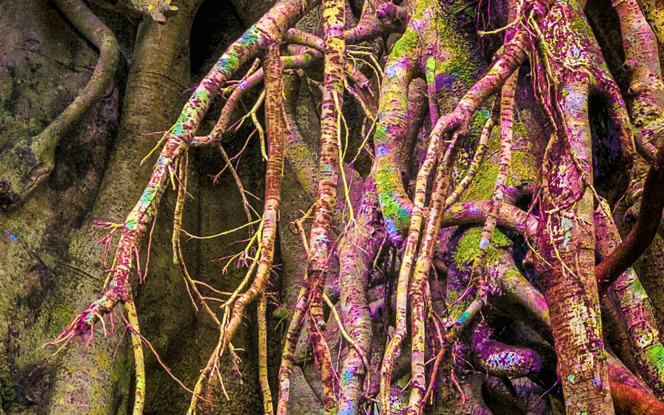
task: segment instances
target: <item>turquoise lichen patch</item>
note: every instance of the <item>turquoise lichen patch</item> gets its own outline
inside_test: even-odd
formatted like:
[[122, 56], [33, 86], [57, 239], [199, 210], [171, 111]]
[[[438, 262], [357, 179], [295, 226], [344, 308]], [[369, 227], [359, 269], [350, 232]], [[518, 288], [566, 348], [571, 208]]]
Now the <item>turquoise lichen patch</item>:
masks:
[[[216, 70], [225, 72], [235, 70], [239, 65], [239, 60], [235, 54], [223, 54], [215, 65]], [[256, 37], [252, 37], [250, 31], [248, 31], [239, 39], [237, 43], [238, 45], [250, 43], [253, 39], [254, 41]]]
[[346, 385], [351, 381], [356, 378], [353, 368], [347, 368], [346, 370], [342, 372], [341, 380], [342, 384], [342, 385]]
[[160, 188], [160, 186], [157, 182], [154, 187], [150, 187], [146, 188], [140, 200], [140, 203], [147, 206], [148, 205], [153, 201]]
[[463, 325], [469, 318], [471, 314], [469, 311], [465, 311], [458, 319], [458, 324]]
[[125, 228], [129, 230], [136, 230], [137, 226], [137, 219], [135, 218], [128, 218], [125, 223]]
[[393, 239], [395, 238], [400, 230], [404, 229], [410, 224], [410, 215], [411, 213], [408, 208], [402, 205], [403, 202], [396, 197], [397, 193], [391, 190], [387, 190], [379, 193], [379, 202], [381, 205], [386, 227], [388, 232]]
[[168, 165], [170, 160], [169, 158], [162, 155], [160, 155], [157, 161], [156, 165], [159, 167], [164, 167]]
[[182, 137], [184, 134], [184, 130], [183, 125], [184, 123], [187, 119], [187, 115], [185, 111], [183, 111], [183, 112], [178, 119], [173, 127], [172, 134], [177, 137]]

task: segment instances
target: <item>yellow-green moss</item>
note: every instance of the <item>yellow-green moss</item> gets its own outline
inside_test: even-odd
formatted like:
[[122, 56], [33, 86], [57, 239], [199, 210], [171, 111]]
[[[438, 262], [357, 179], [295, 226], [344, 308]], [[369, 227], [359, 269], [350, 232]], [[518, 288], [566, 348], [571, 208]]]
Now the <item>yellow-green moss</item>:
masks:
[[401, 38], [395, 44], [391, 53], [392, 56], [400, 56], [412, 51], [417, 48], [418, 44], [418, 40], [417, 33], [411, 30], [407, 30]]
[[[499, 132], [499, 126], [495, 126], [488, 144], [487, 154], [485, 156], [485, 161], [481, 164], [475, 177], [468, 189], [460, 198], [461, 202], [480, 200], [488, 200], [492, 196], [499, 167], [496, 160], [500, 146]], [[510, 168], [506, 183], [507, 186], [513, 186], [518, 185], [526, 181], [535, 181], [537, 172], [535, 157], [529, 152], [529, 148], [524, 148], [517, 150], [513, 150], [510, 164]], [[515, 141], [525, 140], [527, 136], [527, 131], [525, 126], [521, 123], [514, 123], [513, 129]]]
[[512, 155], [510, 166], [510, 174], [509, 174], [506, 182], [508, 186], [513, 186], [521, 183], [525, 181], [535, 181], [537, 171], [535, 165], [535, 158], [530, 152], [522, 151], [514, 151]]
[[586, 37], [595, 38], [591, 28], [586, 19], [581, 17], [577, 17], [571, 22], [570, 27], [573, 31], [582, 32]]
[[[15, 396], [15, 389], [17, 385], [11, 378], [10, 372], [10, 368], [4, 348], [4, 344], [0, 351], [0, 399], [1, 397], [0, 405], [14, 400]], [[0, 406], [0, 413], [2, 412], [2, 408]]]
[[461, 196], [460, 201], [464, 202], [469, 201], [482, 200], [486, 200], [490, 199], [495, 185], [495, 181], [498, 173], [498, 165], [494, 163], [483, 163], [480, 167], [473, 181], [466, 192]]
[[[475, 227], [467, 230], [459, 242], [453, 257], [456, 262], [460, 267], [466, 264], [471, 264], [477, 258], [479, 251], [479, 247], [482, 231], [482, 227]], [[499, 230], [494, 230], [491, 242], [486, 251], [486, 264], [489, 266], [495, 263], [500, 258], [500, 251], [494, 247], [497, 245], [507, 245], [512, 242]]]

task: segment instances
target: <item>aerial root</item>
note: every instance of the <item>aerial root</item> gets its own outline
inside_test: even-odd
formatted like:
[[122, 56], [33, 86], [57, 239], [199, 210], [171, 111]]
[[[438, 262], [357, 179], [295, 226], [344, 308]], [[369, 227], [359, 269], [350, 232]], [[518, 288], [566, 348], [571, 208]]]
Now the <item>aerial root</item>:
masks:
[[[500, 110], [501, 125], [499, 170], [496, 179], [491, 201], [491, 207], [484, 224], [479, 245], [479, 253], [472, 266], [471, 279], [476, 288], [476, 298], [471, 304], [468, 311], [462, 315], [462, 323], [470, 321], [475, 314], [486, 302], [488, 287], [492, 282], [487, 280], [487, 274], [484, 270], [486, 265], [486, 256], [488, 247], [492, 239], [497, 220], [496, 219], [500, 212], [505, 193], [507, 174], [508, 176], [511, 158], [513, 138], [512, 132], [514, 95], [518, 73], [518, 69], [506, 82], [502, 88]], [[510, 29], [506, 35], [506, 39], [513, 34]]]
[[277, 216], [279, 208], [284, 157], [285, 134], [287, 134], [284, 116], [282, 92], [283, 88], [283, 65], [279, 55], [279, 46], [276, 42], [269, 47], [264, 63], [266, 107], [266, 123], [268, 147], [268, 155], [266, 177], [265, 204], [263, 216], [263, 226], [260, 245], [261, 253], [259, 259], [253, 263], [258, 264], [255, 278], [248, 290], [235, 300], [230, 318], [223, 331], [223, 345], [222, 350], [229, 344], [243, 317], [245, 306], [264, 293], [272, 266], [276, 233]]
[[290, 377], [295, 361], [295, 352], [298, 340], [303, 327], [304, 319], [308, 309], [308, 303], [309, 289], [304, 286], [300, 291], [297, 301], [295, 305], [286, 338], [279, 371], [279, 395], [277, 410], [277, 415], [286, 415], [288, 410], [288, 405], [290, 398]]
[[142, 415], [145, 402], [145, 393], [146, 389], [145, 374], [145, 367], [142, 343], [137, 313], [133, 298], [130, 293], [125, 304], [125, 308], [127, 312], [127, 319], [132, 345], [134, 357], [135, 371], [135, 391], [134, 398], [133, 415]]
[[[163, 186], [169, 178], [178, 192], [174, 218], [173, 260], [180, 265], [193, 304], [204, 308], [220, 329], [220, 338], [194, 389], [189, 413], [194, 414], [206, 386], [209, 396], [220, 382], [225, 394], [218, 361], [228, 351], [239, 374], [239, 359], [231, 341], [250, 303], [258, 299], [259, 345], [259, 377], [266, 415], [274, 411], [267, 379], [266, 319], [267, 291], [272, 267], [284, 156], [284, 138], [297, 128], [293, 111], [284, 110], [280, 69], [300, 59], [296, 56], [279, 58], [278, 42], [263, 39], [250, 47], [251, 59], [264, 44], [271, 43], [264, 69], [258, 67], [258, 61], [233, 89], [215, 129], [207, 137], [193, 137], [193, 131], [211, 96], [228, 77], [218, 69], [193, 94], [200, 101], [185, 108], [195, 112], [194, 119], [183, 116], [176, 125], [184, 128], [184, 135], [175, 140], [172, 128], [163, 138], [165, 145], [145, 196], [124, 224], [103, 223], [109, 232], [102, 240], [109, 247], [114, 230], [122, 228], [123, 237], [109, 275], [109, 290], [100, 303], [80, 314], [52, 344], [68, 343], [73, 337], [90, 333], [97, 318], [107, 332], [102, 316], [122, 301], [130, 314], [135, 312], [131, 294], [127, 280], [134, 260], [140, 280], [144, 278], [139, 263], [138, 244], [156, 210]], [[396, 330], [386, 349], [380, 376], [380, 411], [391, 414], [392, 370], [406, 334], [407, 305], [411, 305], [412, 364], [413, 370], [408, 414], [418, 414], [432, 395], [439, 371], [458, 388], [465, 404], [469, 381], [460, 385], [453, 370], [452, 344], [460, 339], [460, 329], [471, 323], [487, 302], [488, 286], [496, 286], [549, 325], [548, 310], [541, 294], [517, 271], [501, 277], [480, 274], [487, 269], [486, 256], [496, 225], [505, 226], [529, 237], [539, 228], [550, 232], [554, 225], [504, 203], [512, 142], [511, 118], [517, 69], [536, 30], [522, 16], [507, 27], [517, 31], [484, 77], [470, 90], [451, 114], [433, 116], [435, 124], [422, 167], [418, 173], [413, 200], [397, 207], [408, 207], [408, 229], [397, 287]], [[244, 280], [233, 293], [223, 293], [190, 277], [182, 258], [180, 237], [187, 182], [187, 146], [219, 143], [228, 127], [231, 113], [244, 92], [264, 77], [267, 89], [243, 120], [251, 118], [261, 139], [263, 156], [268, 162], [264, 213], [255, 235], [252, 229], [248, 246], [238, 257], [241, 263], [252, 261]], [[310, 339], [323, 376], [325, 411], [331, 414], [343, 403], [344, 384], [335, 369], [330, 348], [343, 347], [326, 344], [322, 301], [326, 301], [344, 338], [365, 369], [361, 395], [347, 400], [364, 399], [370, 390], [370, 350], [353, 330], [365, 320], [351, 320], [342, 296], [341, 316], [323, 290], [329, 260], [335, 248], [330, 240], [338, 180], [341, 176], [349, 209], [353, 209], [349, 188], [342, 169], [344, 125], [341, 109], [344, 90], [355, 95], [365, 114], [369, 130], [385, 126], [374, 122], [376, 112], [368, 82], [356, 68], [343, 59], [352, 55], [344, 46], [330, 69], [341, 74], [332, 82], [320, 83], [301, 77], [323, 92], [323, 141], [319, 168], [322, 180], [310, 187], [318, 189], [318, 202], [303, 218], [293, 222], [292, 231], [301, 235], [308, 258], [308, 278], [295, 306], [282, 357], [277, 414], [286, 415], [295, 348], [307, 314]], [[484, 228], [471, 276], [477, 294], [463, 316], [446, 328], [432, 310], [429, 273], [434, 264], [433, 251], [441, 227], [484, 222]], [[486, 153], [489, 137], [499, 117], [502, 112], [500, 168], [491, 200], [454, 205], [475, 176]], [[501, 88], [503, 96], [484, 126], [470, 169], [455, 190], [449, 187], [452, 167], [470, 120], [487, 98]], [[540, 363], [530, 349], [515, 351], [501, 344], [482, 342], [486, 354], [478, 358], [493, 375], [524, 376]], [[531, 367], [488, 368], [492, 356], [508, 351], [531, 361]], [[249, 227], [253, 225], [252, 210], [229, 155], [220, 147], [225, 163], [229, 166], [241, 193]], [[291, 30], [292, 43], [308, 44], [316, 50], [301, 55], [303, 61], [320, 54], [322, 38], [306, 38]], [[351, 210], [352, 225], [340, 241], [350, 234], [376, 231], [369, 226], [359, 228], [363, 212]], [[387, 3], [376, 6], [394, 22], [405, 18], [402, 8]], [[349, 32], [332, 27], [337, 22], [327, 21], [326, 37], [348, 38]], [[264, 132], [255, 113], [264, 98], [266, 102], [267, 126]], [[201, 295], [198, 288], [202, 285], [218, 294], [231, 295], [227, 301]], [[401, 145], [409, 139], [387, 144], [383, 142], [377, 131], [376, 160], [380, 164], [382, 145]], [[570, 218], [563, 205], [555, 205], [544, 214]], [[311, 213], [315, 219], [308, 242], [302, 222]], [[223, 318], [208, 306], [210, 301], [222, 301]], [[426, 356], [426, 340], [439, 347], [432, 355]], [[375, 22], [369, 23], [375, 26], [356, 36], [369, 37], [378, 30]], [[137, 320], [131, 324], [132, 344], [139, 333]], [[575, 158], [571, 159], [580, 174], [588, 167]], [[560, 118], [561, 108], [549, 107], [551, 119]], [[404, 228], [387, 223], [392, 237]], [[358, 260], [358, 269], [370, 263], [373, 257]], [[373, 249], [361, 244], [361, 254], [369, 256]], [[142, 382], [139, 378], [139, 358], [136, 354], [137, 385]], [[138, 386], [135, 412], [142, 404]], [[574, 274], [573, 267], [563, 263], [565, 273]], [[641, 146], [646, 147], [655, 139], [645, 137]], [[554, 245], [556, 259], [562, 261], [562, 255]], [[283, 17], [272, 15], [274, 22], [283, 22]], [[409, 56], [398, 63], [418, 61]], [[380, 167], [398, 166], [390, 160]], [[357, 285], [365, 288], [370, 282], [362, 280]], [[579, 202], [582, 195], [576, 195], [571, 205]], [[555, 137], [550, 146], [562, 145]], [[330, 0], [325, 7], [340, 6]], [[351, 59], [365, 59], [359, 52]], [[586, 226], [588, 221], [578, 220], [577, 225]], [[433, 180], [434, 193], [427, 192]], [[593, 185], [584, 181], [584, 188]], [[431, 195], [430, 207], [425, 204]]]
[[[339, 261], [340, 300], [337, 304], [341, 315], [337, 322], [343, 334], [347, 327], [350, 338], [346, 341], [352, 346], [343, 359], [340, 370], [342, 374], [340, 385], [342, 393], [339, 398], [339, 411], [343, 413], [356, 410], [371, 394], [371, 369], [369, 356], [374, 335], [374, 329], [366, 291], [372, 270], [377, 269], [376, 263], [387, 240], [386, 235], [381, 223], [374, 219], [379, 216], [377, 196], [375, 189], [375, 171], [367, 177], [356, 221], [342, 236], [337, 249]], [[333, 309], [333, 314], [337, 311]]]
[[[647, 294], [642, 292], [640, 281], [634, 270], [630, 268], [621, 275], [612, 285], [615, 296], [615, 301], [613, 295], [604, 296], [602, 300], [611, 302], [609, 306], [615, 309], [622, 322], [627, 328], [627, 334], [631, 353], [635, 359], [638, 372], [658, 397], [664, 396], [664, 378], [656, 363], [647, 359], [648, 353], [664, 353], [664, 349], [654, 316], [651, 302]], [[621, 242], [617, 227], [610, 215], [609, 207], [604, 201], [595, 212], [597, 249], [600, 260], [611, 253]]]
[[268, 380], [267, 361], [267, 334], [266, 311], [266, 299], [265, 294], [262, 294], [259, 299], [258, 308], [258, 321], [259, 371], [259, 381], [263, 395], [264, 415], [273, 415], [273, 404]]
[[484, 158], [485, 153], [488, 148], [488, 142], [494, 127], [498, 122], [500, 118], [500, 100], [495, 100], [490, 116], [487, 120], [483, 128], [470, 166], [466, 174], [456, 187], [446, 202], [447, 207], [452, 206], [469, 186], [475, 177]]
[[362, 42], [367, 41], [382, 35], [385, 36], [393, 32], [402, 31], [407, 21], [403, 7], [389, 8], [394, 5], [390, 3], [383, 3], [377, 10], [372, 7], [369, 2], [365, 2], [361, 16], [356, 26], [344, 32], [344, 38], [349, 45], [358, 44]]

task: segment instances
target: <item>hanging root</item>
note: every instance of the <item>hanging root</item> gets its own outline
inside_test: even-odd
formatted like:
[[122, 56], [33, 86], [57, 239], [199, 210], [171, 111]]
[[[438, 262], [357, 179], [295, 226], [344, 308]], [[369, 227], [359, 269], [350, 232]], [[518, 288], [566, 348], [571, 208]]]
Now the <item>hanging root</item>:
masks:
[[259, 300], [258, 309], [258, 326], [259, 368], [259, 381], [263, 395], [264, 413], [266, 415], [273, 415], [274, 412], [271, 394], [268, 380], [267, 361], [267, 335], [266, 312], [266, 299], [264, 294], [262, 294]]
[[[428, 402], [460, 398], [459, 411], [490, 414], [483, 394], [503, 392], [529, 376], [531, 398], [555, 388], [553, 338], [573, 338], [559, 354], [562, 386], [573, 412], [585, 405], [574, 388], [587, 388], [609, 404], [608, 383], [617, 407], [625, 413], [651, 413], [663, 407], [640, 380], [603, 351], [598, 329], [593, 274], [595, 252], [602, 260], [595, 272], [602, 293], [612, 284], [602, 305], [615, 311], [614, 323], [624, 323], [625, 342], [619, 352], [634, 354], [633, 366], [659, 397], [664, 393], [664, 377], [652, 357], [663, 349], [652, 311], [633, 271], [624, 271], [649, 243], [664, 208], [664, 191], [660, 191], [664, 124], [654, 114], [660, 103], [650, 100], [659, 70], [628, 55], [635, 105], [631, 115], [637, 122], [639, 149], [651, 163], [638, 224], [622, 245], [607, 212], [588, 210], [599, 197], [593, 188], [587, 105], [590, 91], [606, 96], [611, 127], [618, 132], [622, 162], [629, 161], [632, 149], [630, 123], [620, 94], [589, 34], [573, 22], [584, 18], [578, 5], [565, 0], [512, 3], [504, 46], [484, 75], [456, 104], [458, 84], [440, 86], [460, 57], [445, 49], [443, 31], [451, 28], [438, 1], [418, 0], [402, 7], [382, 0], [366, 2], [359, 25], [347, 30], [342, 0], [323, 0], [323, 38], [295, 29], [285, 30], [317, 1], [282, 0], [227, 51], [194, 92], [178, 120], [156, 147], [163, 147], [146, 190], [123, 224], [104, 224], [109, 232], [102, 240], [110, 245], [113, 230], [123, 230], [104, 296], [79, 315], [52, 344], [66, 344], [77, 336], [93, 335], [94, 324], [121, 302], [127, 309], [136, 366], [135, 415], [141, 414], [145, 398], [145, 375], [139, 327], [128, 278], [135, 262], [141, 279], [138, 252], [168, 180], [178, 189], [173, 228], [173, 261], [178, 264], [195, 309], [202, 308], [219, 330], [219, 339], [195, 385], [187, 414], [194, 415], [223, 382], [219, 368], [224, 351], [229, 353], [239, 376], [239, 359], [231, 342], [251, 302], [258, 300], [258, 375], [265, 415], [275, 411], [268, 380], [266, 299], [274, 258], [284, 162], [288, 161], [307, 195], [316, 200], [312, 209], [313, 222], [308, 240], [302, 218], [292, 223], [294, 231], [303, 237], [308, 269], [288, 327], [279, 372], [277, 415], [287, 415], [297, 346], [308, 342], [313, 350], [324, 413], [347, 415], [371, 410], [376, 392], [381, 413], [420, 415]], [[267, 165], [264, 206], [260, 225], [241, 253], [230, 258], [249, 266], [244, 279], [231, 294], [191, 279], [181, 253], [182, 221], [187, 193], [188, 146], [218, 145], [242, 195], [248, 228], [256, 223], [241, 182], [221, 144], [241, 97], [263, 79], [266, 91], [239, 123], [251, 119], [258, 131]], [[519, 143], [513, 136], [514, 98], [518, 69], [530, 51], [537, 51], [530, 56], [535, 90], [554, 133], [545, 152], [534, 214], [516, 208], [508, 183], [514, 181]], [[375, 162], [369, 176], [362, 179], [343, 163], [350, 134], [342, 110], [345, 91], [354, 96], [365, 115], [361, 150], [373, 137]], [[316, 161], [302, 136], [306, 131], [296, 101], [299, 86], [322, 92], [320, 156]], [[473, 182], [478, 183], [493, 129], [501, 122], [498, 171], [491, 199], [455, 204]], [[470, 166], [463, 180], [454, 168], [473, 117], [499, 89], [501, 93], [485, 123]], [[256, 60], [241, 80], [224, 91], [230, 95], [213, 130], [208, 135], [194, 136], [201, 119], [234, 70]], [[366, 45], [345, 46], [402, 29], [406, 31], [394, 46], [384, 69]], [[491, 312], [507, 304], [512, 307], [501, 310], [524, 329], [524, 342], [514, 345], [501, 336]], [[634, 26], [643, 31], [643, 20], [632, 20], [639, 9], [629, 0], [614, 4], [624, 26], [622, 35], [634, 44]], [[519, 233], [535, 245], [524, 263], [539, 278], [531, 283], [515, 263], [519, 237], [497, 226]], [[460, 251], [461, 240], [473, 234], [472, 255], [453, 264], [448, 259]], [[429, 138], [424, 156], [411, 161], [413, 151], [418, 135]], [[333, 279], [339, 282], [339, 299], [335, 305], [324, 291]], [[323, 82], [306, 67], [324, 57]], [[408, 184], [410, 166], [420, 164], [412, 195]], [[411, 377], [404, 390], [394, 384], [411, 369]], [[266, 131], [256, 115], [265, 99]], [[479, 226], [441, 233], [441, 228], [473, 224]], [[200, 286], [228, 299], [202, 296]], [[209, 305], [210, 300], [222, 302], [220, 317]], [[403, 251], [396, 283], [396, 251]], [[370, 87], [382, 83], [379, 102]], [[583, 52], [573, 59], [567, 42]], [[479, 374], [459, 375], [470, 365]], [[256, 57], [267, 49], [262, 69]], [[323, 301], [332, 309], [326, 322]], [[396, 298], [396, 315], [391, 315], [393, 294]], [[405, 340], [410, 315], [410, 343]], [[339, 272], [331, 265], [338, 257]], [[570, 298], [582, 299], [580, 308]], [[280, 47], [292, 55], [280, 56]], [[575, 368], [591, 364], [585, 372]], [[400, 404], [407, 391], [408, 404]]]
[[[398, 122], [403, 116], [408, 105], [403, 102], [403, 94], [397, 95], [389, 94], [388, 86], [384, 86], [381, 92], [381, 102], [379, 116], [379, 123], [374, 139], [376, 151], [376, 160], [381, 166], [377, 180], [381, 207], [391, 239], [396, 245], [401, 245], [403, 241], [401, 234], [409, 227], [409, 221], [412, 216], [413, 204], [406, 194], [393, 162], [391, 148], [399, 146], [399, 126], [406, 126]], [[451, 113], [441, 116], [435, 124], [431, 136], [458, 133], [465, 134], [471, 119], [489, 97], [495, 94], [503, 85], [508, 78], [526, 58], [526, 54], [531, 45], [530, 36], [526, 29], [520, 26], [513, 38], [506, 43], [502, 53], [478, 82], [470, 88]], [[434, 56], [424, 61], [423, 46], [419, 46], [417, 38], [420, 33], [436, 33], [435, 28], [426, 29], [436, 18], [437, 5], [429, 3], [423, 0], [416, 3], [413, 15], [423, 17], [411, 20], [406, 31], [394, 48], [386, 66], [386, 84], [390, 82], [390, 73], [394, 78], [392, 89], [401, 91], [405, 89], [397, 85], [405, 79], [409, 81], [413, 74], [415, 62], [420, 63], [422, 72], [426, 72], [430, 61], [436, 64]], [[551, 0], [542, 2], [533, 2], [530, 10], [534, 22], [539, 22], [552, 4]], [[395, 107], [397, 111], [384, 116], [383, 111], [392, 111]], [[390, 65], [394, 65], [391, 70], [387, 70]], [[402, 101], [397, 100], [400, 95]]]
[[[408, 136], [408, 111], [409, 103], [403, 91], [408, 90], [410, 84], [416, 73], [417, 65], [421, 58], [420, 46], [417, 42], [417, 32], [414, 28], [415, 23], [411, 22], [406, 32], [395, 45], [388, 59], [385, 69], [386, 76], [384, 80], [380, 95], [378, 118], [378, 124], [374, 135], [375, 161], [378, 167], [376, 175], [376, 181], [381, 207], [388, 232], [393, 243], [400, 245], [403, 241], [402, 231], [408, 227], [414, 213], [413, 205], [405, 191], [398, 165], [399, 148], [410, 147], [406, 140]], [[418, 11], [426, 5], [426, 1], [421, 1], [417, 3]]]
[[[664, 179], [664, 170], [661, 166], [664, 161], [664, 141], [660, 138], [663, 131], [659, 126], [662, 122], [660, 116], [656, 116], [664, 107], [661, 95], [661, 86], [657, 47], [652, 36], [643, 23], [643, 18], [633, 3], [628, 1], [614, 6], [620, 17], [626, 56], [633, 70], [631, 82], [632, 92], [636, 95], [632, 110], [635, 125], [639, 130], [640, 151], [651, 164], [644, 185], [638, 218], [636, 224], [622, 243], [597, 266], [595, 271], [600, 293], [604, 293], [607, 288], [628, 269], [650, 244], [656, 235], [664, 208], [664, 190], [661, 185]], [[634, 50], [644, 50], [637, 55]], [[651, 146], [644, 146], [647, 141]]]
[[127, 312], [127, 318], [129, 325], [128, 329], [130, 333], [134, 357], [135, 369], [135, 389], [134, 398], [133, 415], [142, 415], [145, 402], [146, 381], [145, 374], [145, 368], [142, 344], [136, 309], [133, 299], [130, 292], [129, 297], [125, 303], [125, 308]]
[[366, 290], [369, 283], [372, 261], [379, 253], [385, 234], [381, 223], [373, 219], [379, 216], [379, 209], [373, 172], [366, 181], [364, 194], [356, 222], [345, 234], [339, 244], [341, 299], [341, 318], [340, 327], [346, 326], [352, 339], [353, 348], [343, 360], [341, 371], [341, 393], [339, 405], [339, 414], [357, 413], [364, 394], [368, 393], [370, 378], [369, 355], [374, 334]]
[[[459, 134], [454, 134], [446, 147], [443, 158], [436, 174], [430, 208], [415, 268], [409, 293], [411, 308], [411, 340], [412, 356], [411, 361], [413, 366], [411, 383], [412, 387], [407, 411], [408, 415], [419, 413], [424, 403], [422, 399], [426, 389], [426, 383], [424, 367], [426, 331], [425, 326], [425, 314], [427, 298], [425, 294], [429, 273], [432, 267], [433, 254], [443, 215], [446, 209], [445, 202], [449, 196], [452, 168], [456, 160]], [[432, 132], [432, 142], [434, 141]]]
[[[466, 174], [456, 187], [446, 202], [446, 206], [452, 206], [469, 186], [475, 177], [488, 147], [488, 142], [494, 126], [497, 124], [500, 118], [500, 107], [499, 102], [497, 99], [494, 103], [492, 111], [490, 116], [487, 120], [481, 133], [472, 162]], [[447, 216], [446, 214], [445, 220], [447, 220]]]
[[[288, 0], [281, 0], [238, 40], [232, 44], [198, 86], [184, 107], [180, 117], [164, 138], [165, 143], [143, 195], [126, 219], [116, 253], [115, 264], [109, 277], [109, 288], [100, 299], [91, 304], [89, 308], [77, 316], [74, 320], [56, 340], [58, 342], [80, 335], [91, 329], [96, 319], [111, 312], [117, 303], [126, 301], [126, 293], [129, 288], [128, 282], [133, 263], [134, 249], [139, 246], [153, 217], [164, 190], [170, 168], [193, 138], [200, 121], [208, 109], [212, 98], [217, 95], [223, 85], [239, 67], [254, 57], [260, 50], [275, 42], [269, 36], [282, 33], [291, 22], [299, 19], [315, 2]], [[255, 297], [257, 291], [251, 291], [238, 306], [243, 311], [245, 301]], [[236, 316], [231, 327], [230, 338], [239, 323], [241, 316]], [[282, 167], [272, 166], [281, 178]], [[259, 281], [264, 284], [265, 274]]]
[[298, 340], [302, 329], [307, 307], [307, 302], [309, 291], [308, 287], [303, 287], [300, 292], [294, 309], [289, 328], [287, 333], [279, 371], [279, 396], [277, 410], [277, 415], [286, 415], [288, 410], [288, 406], [290, 399], [290, 378], [293, 366], [295, 362], [295, 352]]
[[323, 0], [325, 47], [326, 51], [321, 118], [321, 138], [318, 195], [310, 237], [310, 255], [308, 261], [308, 275], [310, 288], [309, 309], [309, 334], [316, 361], [321, 373], [323, 388], [323, 407], [326, 414], [337, 412], [336, 378], [328, 346], [322, 334], [325, 330], [325, 323], [323, 318], [322, 297], [324, 286], [324, 275], [331, 249], [329, 239], [331, 221], [333, 217], [340, 166], [339, 152], [341, 115], [340, 111], [344, 88], [343, 84], [345, 61], [345, 42], [343, 38], [343, 30], [345, 25], [344, 2], [339, 0]]
[[245, 306], [264, 293], [273, 264], [277, 220], [281, 195], [281, 184], [283, 171], [285, 138], [287, 134], [284, 116], [282, 95], [283, 87], [283, 65], [279, 56], [279, 43], [273, 43], [268, 49], [264, 64], [266, 92], [266, 123], [267, 127], [268, 155], [266, 178], [265, 203], [263, 213], [263, 229], [261, 241], [261, 253], [255, 278], [248, 290], [237, 298], [234, 303], [231, 318], [224, 330], [224, 348], [229, 344], [243, 317]]
[[[487, 274], [485, 270], [487, 249], [490, 244], [504, 197], [512, 150], [513, 136], [512, 126], [513, 122], [513, 111], [514, 95], [517, 77], [517, 73], [512, 74], [502, 89], [501, 106], [501, 140], [499, 170], [496, 180], [491, 201], [491, 208], [486, 218], [479, 245], [479, 254], [473, 264], [471, 278], [476, 287], [476, 297], [467, 310], [459, 319], [459, 323], [464, 324], [471, 320], [479, 309], [486, 304], [488, 285], [492, 283], [486, 279]], [[507, 35], [511, 34], [508, 30]]]
[[345, 31], [344, 36], [347, 44], [351, 45], [370, 40], [381, 35], [385, 36], [392, 32], [403, 31], [403, 26], [406, 22], [405, 13], [398, 14], [395, 9], [388, 6], [395, 6], [390, 3], [384, 3], [376, 10], [369, 2], [365, 2], [358, 24], [354, 27]]
[[664, 189], [661, 185], [664, 181], [664, 169], [660, 167], [664, 161], [664, 145], [658, 149], [658, 158], [648, 172], [644, 186], [639, 216], [635, 225], [623, 242], [595, 268], [595, 275], [600, 293], [604, 293], [607, 287], [611, 285], [621, 274], [631, 266], [634, 262], [648, 247], [656, 235], [664, 208]]
[[[550, 307], [551, 328], [559, 361], [568, 362], [556, 368], [569, 411], [595, 413], [604, 413], [610, 410], [610, 392], [606, 361], [598, 357], [605, 355], [601, 327], [598, 323], [599, 303], [593, 271], [595, 263], [593, 204], [597, 196], [593, 186], [592, 163], [592, 139], [588, 116], [588, 98], [591, 90], [613, 81], [596, 40], [578, 27], [576, 20], [586, 18], [577, 2], [560, 1], [555, 4], [540, 28], [535, 28], [539, 38], [537, 66], [536, 90], [543, 108], [551, 121], [553, 133], [545, 152], [541, 174], [539, 202], [540, 222], [535, 248], [539, 256], [536, 267], [540, 286]], [[625, 135], [620, 155], [630, 163], [633, 150]], [[564, 59], [573, 50], [583, 50], [583, 59]], [[592, 389], [592, 393], [579, 398], [584, 392]], [[575, 325], [574, 318], [584, 323]], [[581, 303], [586, 304], [582, 309], [577, 305]]]

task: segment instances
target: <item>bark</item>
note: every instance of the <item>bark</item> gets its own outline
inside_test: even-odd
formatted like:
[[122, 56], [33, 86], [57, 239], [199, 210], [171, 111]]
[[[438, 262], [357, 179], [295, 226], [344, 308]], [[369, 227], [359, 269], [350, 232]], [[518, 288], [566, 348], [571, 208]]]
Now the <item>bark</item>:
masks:
[[60, 10], [81, 34], [99, 50], [99, 58], [91, 77], [86, 86], [71, 104], [38, 135], [15, 142], [11, 150], [4, 150], [0, 163], [0, 207], [5, 208], [14, 205], [27, 197], [54, 168], [56, 147], [60, 141], [107, 92], [116, 71], [120, 53], [116, 39], [111, 30], [94, 15], [82, 1], [61, 1], [56, 3]]
[[[0, 267], [1, 413], [274, 413], [405, 413], [657, 413], [662, 411], [661, 294], [653, 269], [662, 248], [650, 243], [661, 230], [662, 85], [658, 51], [657, 3], [590, 1], [591, 29], [580, 3], [572, 0], [479, 3], [369, 0], [362, 2], [286, 0], [256, 4], [191, 1], [91, 1], [88, 8], [74, 0], [46, 4], [31, 1], [3, 6], [0, 30], [25, 34], [18, 40], [7, 35], [0, 65], [0, 160], [8, 160], [0, 183]], [[40, 142], [51, 165], [22, 150]], [[616, 227], [604, 199], [618, 206]], [[247, 24], [225, 35], [228, 20]], [[17, 162], [47, 166], [27, 173]], [[35, 21], [35, 33], [27, 34], [27, 20]]]

